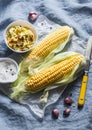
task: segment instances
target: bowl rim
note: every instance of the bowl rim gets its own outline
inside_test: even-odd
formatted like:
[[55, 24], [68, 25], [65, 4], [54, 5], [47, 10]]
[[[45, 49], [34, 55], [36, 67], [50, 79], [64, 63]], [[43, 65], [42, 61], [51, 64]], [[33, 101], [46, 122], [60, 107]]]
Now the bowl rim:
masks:
[[[36, 44], [37, 44], [38, 37], [37, 33], [38, 34], [36, 29], [34, 25], [31, 23], [25, 20], [17, 20], [12, 22], [5, 28], [4, 33], [4, 37], [5, 43], [8, 48], [14, 52], [19, 53], [24, 53], [28, 52], [33, 49]], [[13, 49], [9, 46], [7, 42], [6, 33], [9, 28], [13, 26], [13, 24], [18, 24], [16, 23], [20, 23], [19, 25], [21, 25], [21, 23], [26, 23], [27, 24], [31, 27], [29, 28], [32, 28], [33, 34], [34, 32], [35, 38], [34, 45], [30, 48], [24, 51], [17, 51]], [[26, 27], [26, 25], [23, 26]]]

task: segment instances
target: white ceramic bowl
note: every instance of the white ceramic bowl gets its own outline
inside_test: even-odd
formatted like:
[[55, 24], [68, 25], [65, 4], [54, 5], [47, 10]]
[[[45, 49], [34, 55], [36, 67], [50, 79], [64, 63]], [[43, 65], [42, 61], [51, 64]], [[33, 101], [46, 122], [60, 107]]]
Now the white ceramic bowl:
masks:
[[18, 65], [16, 61], [10, 58], [0, 58], [0, 69], [1, 67], [0, 76], [0, 83], [9, 83], [13, 82], [17, 79], [18, 75]]
[[[22, 53], [30, 51], [36, 44], [37, 38], [37, 33], [35, 27], [32, 25], [34, 24], [32, 24], [27, 21], [21, 20], [17, 20], [19, 21], [15, 21], [9, 24], [5, 30], [4, 35], [5, 42], [8, 48], [15, 52]], [[34, 39], [34, 43], [32, 47], [24, 51], [17, 51], [12, 48], [8, 45], [7, 39], [6, 35], [7, 36], [6, 32], [9, 31], [7, 30], [13, 26], [17, 26], [15, 25], [20, 25], [21, 26], [31, 28], [29, 29], [33, 32], [35, 40]]]

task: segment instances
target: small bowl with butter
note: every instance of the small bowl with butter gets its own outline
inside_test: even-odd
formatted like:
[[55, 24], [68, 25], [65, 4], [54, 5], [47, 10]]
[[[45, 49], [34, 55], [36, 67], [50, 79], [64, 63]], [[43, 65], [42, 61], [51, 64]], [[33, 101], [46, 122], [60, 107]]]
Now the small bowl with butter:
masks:
[[33, 24], [29, 23], [28, 21], [20, 20], [19, 21], [15, 21], [8, 25], [6, 29], [5, 30], [4, 34], [5, 42], [9, 49], [10, 49], [15, 52], [22, 53], [27, 52], [34, 48], [35, 44], [36, 46], [37, 37], [37, 33], [35, 27], [34, 28]]

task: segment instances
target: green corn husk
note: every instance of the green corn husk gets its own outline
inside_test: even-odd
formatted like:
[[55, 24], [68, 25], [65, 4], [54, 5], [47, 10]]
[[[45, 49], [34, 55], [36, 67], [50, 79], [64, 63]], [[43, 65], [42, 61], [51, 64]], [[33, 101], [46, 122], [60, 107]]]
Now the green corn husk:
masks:
[[[77, 78], [79, 73], [84, 69], [86, 62], [85, 58], [83, 58], [79, 64], [77, 64], [70, 74], [66, 76], [62, 79], [49, 86], [46, 86], [48, 87], [44, 90], [47, 91], [48, 91], [52, 89], [57, 88], [57, 87], [66, 85], [73, 81]], [[42, 70], [47, 68], [60, 62], [64, 60], [73, 56], [73, 55], [77, 55], [76, 54], [75, 52], [66, 52], [58, 54], [51, 59], [51, 60], [46, 59], [41, 65], [36, 68], [35, 68], [31, 71], [34, 71], [30, 73], [32, 73], [32, 75]], [[30, 94], [30, 92], [26, 90], [25, 83], [26, 79], [30, 76], [23, 74], [25, 75], [24, 78], [25, 79], [20, 80], [16, 86], [12, 88], [12, 92], [13, 91], [11, 95], [11, 98], [13, 98], [17, 100], [24, 98], [22, 97], [28, 94], [29, 92]], [[46, 98], [44, 97], [45, 101], [47, 101], [47, 95]], [[44, 100], [40, 99], [43, 101], [44, 101]], [[48, 62], [46, 61], [48, 60]]]

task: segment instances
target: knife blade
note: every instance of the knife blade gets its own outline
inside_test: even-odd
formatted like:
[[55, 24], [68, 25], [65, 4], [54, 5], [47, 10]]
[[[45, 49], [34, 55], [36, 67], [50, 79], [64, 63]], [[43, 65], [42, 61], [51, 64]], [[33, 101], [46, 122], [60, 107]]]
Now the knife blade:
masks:
[[86, 61], [86, 66], [84, 72], [83, 79], [82, 77], [82, 82], [80, 90], [80, 92], [78, 100], [78, 106], [83, 106], [85, 102], [86, 90], [87, 89], [88, 77], [89, 70], [91, 57], [92, 47], [92, 36], [90, 36], [88, 40], [86, 51], [85, 55]]

